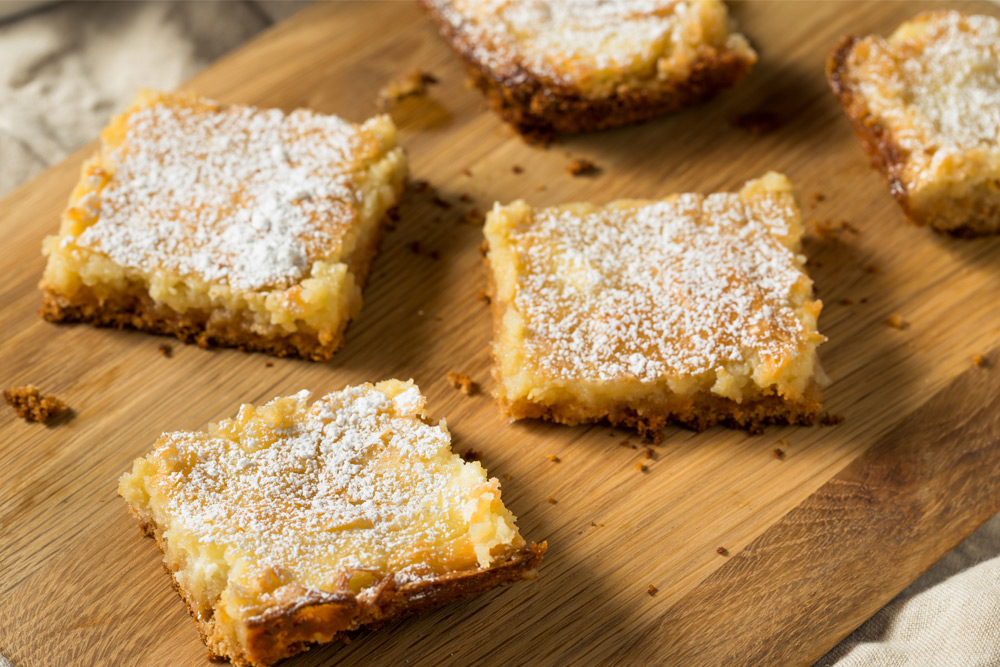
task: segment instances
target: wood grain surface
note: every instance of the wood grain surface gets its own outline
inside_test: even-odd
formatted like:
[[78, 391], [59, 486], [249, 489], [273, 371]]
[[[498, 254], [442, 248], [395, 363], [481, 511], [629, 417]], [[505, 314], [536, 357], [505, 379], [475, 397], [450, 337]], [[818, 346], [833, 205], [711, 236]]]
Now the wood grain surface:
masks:
[[[349, 645], [321, 646], [287, 665], [346, 664], [810, 664], [1000, 508], [1000, 306], [1000, 239], [952, 240], [909, 225], [868, 163], [823, 77], [823, 59], [844, 33], [888, 32], [929, 3], [733, 2], [733, 13], [760, 52], [760, 62], [744, 82], [709, 105], [639, 126], [562, 140], [546, 149], [525, 145], [487, 111], [451, 53], [410, 2], [339, 2], [314, 5], [198, 75], [187, 87], [223, 101], [333, 112], [357, 121], [374, 113], [378, 90], [412, 66], [439, 77], [427, 98], [406, 100], [393, 110], [416, 178], [433, 187], [405, 198], [398, 228], [387, 236], [345, 347], [326, 365], [175, 344], [172, 358], [158, 354], [164, 339], [133, 332], [53, 325], [38, 318], [41, 238], [54, 232], [86, 148], [0, 202], [0, 254], [6, 274], [0, 285], [0, 377], [5, 386], [32, 383], [65, 399], [74, 414], [50, 427], [18, 421], [9, 409], [0, 410], [0, 652], [16, 665], [206, 665], [205, 650], [160, 565], [160, 552], [140, 532], [116, 494], [117, 477], [166, 430], [197, 429], [250, 403], [307, 388], [317, 393], [389, 377], [414, 378], [428, 396], [434, 417], [447, 417], [459, 450], [478, 449], [528, 539], [550, 543], [538, 578], [372, 632], [361, 632]], [[773, 428], [758, 437], [717, 428], [699, 434], [671, 428], [648, 460], [637, 437], [608, 427], [505, 422], [489, 397], [489, 313], [481, 299], [480, 228], [462, 220], [468, 210], [522, 197], [537, 205], [732, 189], [770, 169], [784, 171], [796, 185], [813, 230], [804, 247], [824, 308], [819, 328], [830, 339], [819, 351], [833, 383], [826, 391], [826, 406], [845, 421], [834, 427]], [[773, 131], [758, 136], [733, 121], [750, 111], [774, 114], [780, 121]], [[469, 373], [484, 391], [466, 398], [444, 380], [448, 371]], [[572, 177], [565, 168], [576, 157], [592, 158], [602, 170], [592, 177]], [[884, 324], [893, 313], [909, 323], [903, 331]]]

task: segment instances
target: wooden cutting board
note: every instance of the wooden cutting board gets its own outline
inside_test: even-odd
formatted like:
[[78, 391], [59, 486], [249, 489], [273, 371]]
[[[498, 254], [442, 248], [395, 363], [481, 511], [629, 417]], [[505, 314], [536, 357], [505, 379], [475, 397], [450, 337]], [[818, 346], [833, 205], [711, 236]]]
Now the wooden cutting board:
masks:
[[[439, 77], [428, 98], [409, 100], [394, 110], [416, 179], [427, 180], [451, 208], [434, 203], [432, 191], [411, 193], [401, 208], [401, 222], [385, 241], [345, 348], [325, 364], [179, 345], [170, 359], [157, 352], [164, 339], [139, 333], [53, 325], [38, 318], [41, 238], [54, 232], [86, 148], [10, 195], [0, 205], [0, 250], [6, 277], [0, 285], [0, 377], [5, 386], [32, 383], [65, 399], [75, 416], [50, 427], [20, 422], [7, 407], [0, 414], [0, 652], [16, 665], [206, 665], [205, 647], [163, 572], [153, 540], [143, 539], [116, 493], [117, 477], [167, 429], [198, 429], [251, 403], [306, 388], [322, 393], [363, 381], [413, 377], [427, 394], [435, 417], [447, 417], [459, 450], [478, 449], [529, 539], [550, 543], [539, 578], [357, 636], [350, 644], [317, 648], [288, 665], [345, 664], [807, 664], [817, 659], [1000, 508], [1000, 239], [953, 240], [908, 225], [868, 162], [823, 77], [824, 58], [845, 33], [887, 32], [923, 7], [915, 3], [736, 3], [733, 12], [760, 52], [760, 62], [744, 82], [709, 105], [636, 127], [565, 139], [545, 149], [525, 145], [485, 109], [480, 95], [466, 87], [460, 65], [411, 2], [340, 2], [315, 5], [220, 61], [190, 82], [189, 88], [221, 100], [292, 109], [302, 106], [359, 120], [373, 114], [379, 89], [415, 65]], [[772, 428], [759, 437], [717, 428], [699, 434], [672, 428], [648, 460], [637, 437], [608, 427], [505, 422], [489, 397], [490, 317], [481, 300], [480, 229], [461, 220], [469, 208], [522, 197], [537, 205], [732, 189], [770, 169], [786, 172], [798, 187], [805, 215], [826, 232], [812, 234], [804, 247], [824, 307], [822, 360], [834, 383], [826, 391], [827, 407], [845, 421], [834, 427]], [[733, 118], [756, 110], [778, 115], [778, 127], [760, 136], [734, 125]], [[447, 371], [469, 373], [485, 391], [467, 398], [446, 384]], [[594, 177], [571, 177], [565, 168], [573, 157], [591, 158], [602, 168]], [[883, 323], [894, 312], [910, 323], [904, 331]]]

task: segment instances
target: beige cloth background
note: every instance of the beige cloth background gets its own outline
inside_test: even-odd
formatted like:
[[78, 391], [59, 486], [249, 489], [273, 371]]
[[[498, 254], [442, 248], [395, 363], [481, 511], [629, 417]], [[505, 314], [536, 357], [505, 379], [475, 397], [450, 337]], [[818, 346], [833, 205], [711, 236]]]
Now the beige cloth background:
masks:
[[[223, 54], [305, 5], [301, 0], [282, 2], [231, 1], [122, 3], [77, 2], [48, 5], [0, 19], [0, 196], [98, 135], [111, 113], [124, 106], [139, 87], [173, 89]], [[825, 667], [943, 667], [1000, 666], [1000, 515], [996, 516], [817, 663]], [[21, 8], [0, 1], [0, 17]], [[10, 664], [0, 655], [0, 667]]]

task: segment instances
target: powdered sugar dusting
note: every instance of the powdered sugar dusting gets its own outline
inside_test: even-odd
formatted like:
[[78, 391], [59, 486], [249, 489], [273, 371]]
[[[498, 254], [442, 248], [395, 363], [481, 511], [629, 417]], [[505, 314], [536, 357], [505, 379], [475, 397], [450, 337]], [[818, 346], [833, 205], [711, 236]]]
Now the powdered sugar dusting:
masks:
[[116, 150], [105, 149], [104, 162], [114, 175], [98, 196], [99, 219], [78, 237], [78, 244], [104, 253], [118, 264], [148, 272], [162, 269], [243, 290], [286, 287], [307, 274], [314, 260], [338, 253], [344, 234], [356, 218], [359, 195], [351, 176], [364, 156], [364, 138], [359, 128], [338, 118], [301, 110], [290, 113], [234, 105], [215, 110], [198, 109], [166, 99], [128, 112], [125, 139]]
[[[165, 434], [149, 458], [168, 460], [173, 470], [165, 480], [170, 493], [166, 511], [173, 528], [226, 551], [228, 561], [240, 557], [256, 567], [291, 573], [300, 584], [327, 590], [342, 589], [344, 577], [357, 570], [381, 573], [400, 571], [409, 580], [450, 564], [448, 554], [468, 541], [468, 505], [489, 485], [481, 468], [470, 476], [468, 466], [450, 451], [448, 431], [415, 418], [425, 400], [414, 386], [391, 398], [369, 384], [326, 395], [308, 406], [308, 391], [258, 408], [244, 406], [236, 420], [222, 422], [212, 435], [180, 432]], [[275, 425], [272, 409], [283, 415]]]
[[570, 380], [603, 382], [625, 378], [653, 382], [717, 370], [720, 366], [759, 360], [775, 361], [796, 354], [813, 335], [796, 316], [793, 289], [810, 285], [793, 251], [776, 238], [787, 233], [788, 205], [758, 201], [751, 207], [739, 195], [724, 193], [708, 195], [685, 194], [667, 201], [648, 204], [613, 206], [581, 214], [566, 208], [541, 210], [514, 231], [511, 239], [521, 263], [514, 305], [524, 318], [526, 358], [548, 376]]
[[870, 48], [868, 59], [854, 64], [858, 88], [870, 107], [892, 129], [894, 140], [911, 153], [911, 159], [931, 170], [960, 153], [976, 149], [995, 150], [1000, 140], [1000, 21], [990, 16], [966, 16], [956, 11], [944, 11], [917, 18], [912, 24], [918, 27], [913, 30], [902, 29], [887, 41], [878, 37], [866, 38]]
[[457, 30], [465, 34], [476, 58], [502, 76], [513, 76], [521, 66], [538, 76], [562, 83], [575, 83], [606, 72], [632, 70], [646, 77], [655, 75], [655, 62], [659, 57], [674, 55], [693, 30], [688, 22], [697, 21], [695, 6], [700, 3], [672, 0], [429, 0], [429, 4]]

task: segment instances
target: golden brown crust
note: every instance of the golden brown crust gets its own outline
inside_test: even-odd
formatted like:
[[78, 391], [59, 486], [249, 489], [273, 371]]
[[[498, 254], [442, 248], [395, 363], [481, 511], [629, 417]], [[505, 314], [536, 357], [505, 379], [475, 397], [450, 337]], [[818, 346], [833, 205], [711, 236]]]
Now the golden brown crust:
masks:
[[605, 421], [612, 425], [634, 429], [643, 437], [656, 438], [667, 424], [681, 425], [700, 432], [716, 424], [741, 429], [754, 433], [760, 432], [766, 425], [781, 424], [811, 425], [816, 423], [822, 409], [819, 389], [813, 383], [800, 401], [791, 402], [776, 395], [766, 395], [740, 402], [707, 393], [701, 393], [688, 397], [666, 397], [659, 401], [650, 401], [643, 405], [608, 405], [595, 410], [573, 402], [544, 405], [522, 400], [511, 402], [501, 399], [501, 406], [506, 414], [513, 419], [540, 418], [568, 425]]
[[12, 407], [19, 418], [29, 422], [47, 422], [60, 414], [65, 408], [65, 404], [54, 395], [44, 395], [33, 385], [11, 387], [3, 391], [4, 400]]
[[[392, 621], [462, 599], [505, 584], [536, 577], [535, 571], [547, 549], [547, 543], [532, 543], [517, 550], [503, 561], [488, 568], [420, 579], [411, 583], [399, 585], [391, 574], [375, 587], [375, 594], [362, 600], [349, 592], [325, 592], [303, 589], [293, 603], [271, 607], [246, 621], [246, 651], [220, 640], [212, 617], [203, 618], [166, 563], [164, 567], [170, 575], [172, 585], [181, 597], [213, 656], [229, 660], [235, 667], [255, 667], [269, 665], [307, 650], [317, 641], [348, 640], [348, 632], [362, 628], [376, 629]], [[130, 506], [129, 510], [139, 521], [142, 534], [154, 537], [161, 551], [165, 551], [160, 529], [152, 520], [139, 514]]]
[[518, 64], [511, 74], [500, 75], [474, 56], [475, 46], [448, 21], [426, 0], [418, 0], [418, 4], [428, 13], [447, 42], [461, 58], [472, 81], [488, 98], [491, 108], [528, 141], [547, 143], [557, 135], [601, 130], [641, 122], [709, 100], [722, 90], [736, 84], [749, 70], [754, 62], [733, 51], [702, 56], [691, 65], [689, 75], [670, 86], [656, 88], [622, 87], [608, 95], [588, 96], [576, 88], [544, 81]]
[[[150, 333], [174, 336], [186, 343], [192, 343], [204, 348], [221, 346], [265, 353], [280, 357], [296, 357], [326, 362], [342, 345], [347, 324], [328, 342], [322, 343], [316, 334], [301, 331], [287, 332], [276, 327], [272, 333], [262, 334], [250, 329], [252, 314], [217, 309], [213, 311], [193, 310], [180, 313], [152, 299], [143, 285], [134, 285], [127, 291], [114, 294], [99, 294], [84, 285], [71, 297], [43, 288], [43, 299], [40, 314], [46, 320], [58, 323], [83, 322], [96, 326], [139, 330]], [[352, 257], [349, 267], [359, 286], [363, 287], [387, 222], [394, 213], [391, 209], [383, 219], [371, 243]]]
[[917, 224], [922, 224], [915, 219], [909, 205], [909, 197], [901, 173], [905, 160], [905, 153], [894, 140], [890, 131], [879, 123], [868, 107], [863, 97], [856, 95], [853, 86], [849, 83], [847, 59], [858, 40], [856, 36], [852, 35], [844, 38], [829, 56], [826, 66], [826, 73], [829, 84], [850, 118], [853, 126], [872, 162], [873, 166], [881, 172], [891, 193], [903, 209], [909, 219]]
[[903, 177], [903, 173], [909, 153], [898, 144], [889, 128], [880, 123], [868, 106], [863, 96], [858, 94], [851, 82], [849, 58], [859, 39], [852, 35], [843, 39], [831, 53], [826, 64], [826, 73], [829, 84], [846, 112], [873, 165], [882, 175], [891, 193], [912, 223], [923, 226], [930, 226], [937, 231], [958, 237], [972, 237], [997, 233], [1000, 216], [1000, 193], [996, 184], [973, 189], [965, 196], [955, 199], [937, 198], [933, 207], [919, 207], [914, 204]]

